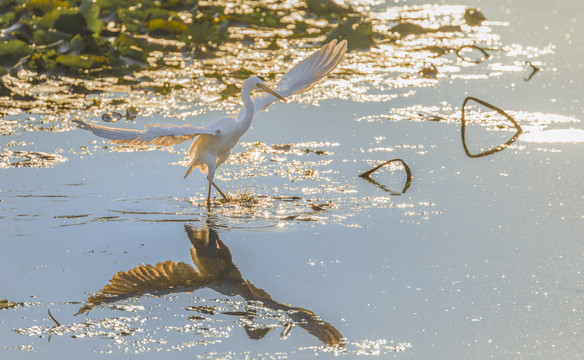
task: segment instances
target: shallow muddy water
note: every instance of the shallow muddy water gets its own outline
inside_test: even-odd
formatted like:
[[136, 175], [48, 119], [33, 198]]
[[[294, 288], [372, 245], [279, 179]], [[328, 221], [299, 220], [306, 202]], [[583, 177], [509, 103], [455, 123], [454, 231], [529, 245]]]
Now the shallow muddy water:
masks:
[[[12, 359], [77, 357], [154, 358], [247, 359], [355, 358], [359, 354], [382, 358], [578, 358], [583, 351], [582, 332], [584, 293], [584, 176], [583, 75], [581, 30], [584, 6], [579, 2], [514, 1], [477, 3], [490, 23], [461, 35], [430, 33], [376, 46], [370, 51], [350, 51], [333, 75], [309, 93], [259, 113], [228, 162], [217, 170], [218, 183], [241, 201], [222, 204], [217, 196], [209, 211], [205, 205], [206, 183], [200, 172], [183, 181], [187, 144], [168, 149], [118, 147], [75, 128], [69, 121], [78, 115], [100, 124], [102, 112], [117, 110], [115, 106], [53, 114], [14, 111], [0, 119], [0, 231], [3, 249], [0, 262], [1, 298], [18, 304], [0, 312], [0, 356]], [[140, 128], [147, 123], [206, 124], [236, 107], [238, 96], [213, 103], [212, 93], [223, 89], [209, 85], [186, 90], [173, 97], [115, 93], [87, 97], [122, 98], [139, 111], [136, 120], [119, 120], [114, 126]], [[370, 4], [380, 27], [400, 16], [418, 20], [426, 28], [456, 24], [468, 4], [446, 0], [438, 6], [419, 1]], [[491, 57], [477, 64], [450, 54], [433, 57], [418, 49], [429, 44], [458, 48], [478, 41]], [[506, 117], [474, 102], [466, 109], [465, 145], [471, 156], [497, 148], [492, 154], [472, 158], [466, 155], [461, 136], [461, 107], [466, 96], [473, 96], [504, 111], [523, 129], [511, 144], [501, 147], [518, 133]], [[358, 175], [389, 159], [402, 159], [411, 170], [411, 180], [399, 161], [388, 164], [364, 179]], [[475, 48], [464, 56], [483, 57]], [[281, 50], [283, 58], [293, 52], [293, 47]], [[262, 57], [270, 58], [270, 50], [261, 50]], [[260, 68], [249, 60], [248, 70]], [[179, 71], [169, 78], [180, 81]]]

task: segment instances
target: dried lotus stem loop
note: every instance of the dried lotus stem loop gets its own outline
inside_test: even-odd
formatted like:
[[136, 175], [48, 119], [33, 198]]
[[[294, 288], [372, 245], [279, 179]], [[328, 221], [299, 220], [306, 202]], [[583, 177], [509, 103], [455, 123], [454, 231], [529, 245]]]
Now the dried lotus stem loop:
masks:
[[136, 109], [133, 107], [129, 107], [131, 108], [126, 109], [126, 113], [122, 114], [118, 112], [112, 112], [104, 113], [102, 116], [102, 121], [107, 122], [116, 122], [120, 120], [125, 117], [127, 121], [129, 121], [133, 120], [137, 117], [138, 113]]
[[51, 319], [56, 323], [56, 326], [62, 326], [62, 324], [55, 319], [51, 313], [49, 309], [48, 310], [48, 314]]
[[[504, 149], [516, 141], [519, 136], [522, 132], [522, 129], [518, 123], [509, 115], [504, 111], [497, 107], [484, 101], [474, 97], [467, 97], [464, 101], [462, 106], [461, 115], [462, 126], [461, 127], [461, 134], [463, 147], [465, 152], [468, 157], [474, 158], [481, 157], [493, 154], [500, 151]], [[466, 144], [465, 130], [466, 130], [465, 108], [468, 101], [473, 101], [490, 109], [505, 117], [506, 119], [510, 121], [517, 131], [507, 142], [496, 147], [481, 153], [475, 154], [471, 154]]]
[[[486, 51], [485, 49], [476, 45], [471, 45], [467, 46], [464, 46], [456, 50], [456, 54], [461, 60], [472, 63], [478, 64], [485, 61], [491, 57]], [[468, 48], [475, 49], [480, 51], [484, 56], [484, 57], [477, 59], [479, 60], [475, 60], [465, 57], [460, 54], [461, 50], [466, 49]]]
[[104, 113], [102, 116], [102, 121], [107, 122], [116, 122], [123, 118], [125, 116], [117, 112], [110, 112], [108, 113]]
[[[385, 162], [359, 175], [362, 178], [378, 186], [385, 191], [389, 192], [392, 195], [400, 195], [404, 193], [408, 190], [411, 185], [411, 182], [413, 178], [410, 168], [404, 160], [397, 158], [396, 159], [392, 159]], [[407, 179], [404, 187], [401, 192], [395, 192], [389, 189], [384, 185], [381, 184], [371, 178], [370, 175], [382, 167], [393, 162], [401, 162], [406, 172]]]
[[540, 69], [531, 62], [527, 62], [527, 66], [528, 65], [531, 67], [532, 71], [530, 75], [526, 78], [524, 76], [524, 80], [527, 81], [531, 80], [531, 79]]

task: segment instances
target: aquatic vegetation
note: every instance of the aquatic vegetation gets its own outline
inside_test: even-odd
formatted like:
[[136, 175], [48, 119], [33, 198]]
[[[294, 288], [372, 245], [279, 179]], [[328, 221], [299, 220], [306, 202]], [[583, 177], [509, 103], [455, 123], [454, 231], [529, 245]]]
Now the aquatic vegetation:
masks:
[[[8, 56], [0, 68], [0, 115], [17, 114], [24, 111], [62, 115], [61, 121], [70, 120], [66, 110], [76, 109], [83, 118], [97, 116], [108, 122], [118, 121], [127, 109], [144, 116], [154, 113], [185, 119], [190, 116], [221, 108], [231, 110], [236, 108], [242, 80], [256, 73], [267, 82], [281, 78], [291, 65], [331, 38], [349, 39], [349, 47], [358, 50], [349, 52], [336, 71], [336, 76], [323, 82], [308, 95], [293, 100], [316, 104], [325, 99], [340, 98], [360, 102], [385, 101], [415, 94], [416, 89], [434, 86], [444, 79], [481, 79], [500, 76], [505, 72], [526, 70], [516, 64], [524, 64], [527, 57], [534, 66], [542, 66], [537, 57], [553, 52], [553, 47], [542, 49], [501, 43], [495, 31], [497, 26], [508, 25], [484, 20], [478, 25], [469, 25], [469, 8], [462, 6], [423, 5], [419, 6], [395, 6], [369, 11], [361, 7], [330, 13], [319, 9], [337, 5], [331, 1], [287, 2], [263, 1], [251, 2], [161, 2], [136, 4], [123, 2], [99, 1], [95, 3], [62, 1], [58, 6], [37, 1], [24, 6], [11, 1], [3, 7], [11, 16], [3, 16], [1, 46], [10, 46], [18, 56]], [[80, 33], [71, 34], [67, 26], [76, 26]]]
[[[347, 94], [337, 93], [337, 97], [351, 97], [360, 101], [380, 98], [364, 97], [361, 82], [367, 80], [377, 91], [401, 86], [425, 86], [456, 71], [445, 57], [452, 53], [460, 54], [461, 59], [475, 61], [466, 51], [483, 43], [489, 51], [507, 51], [497, 44], [497, 36], [491, 33], [485, 16], [477, 9], [454, 6], [430, 6], [390, 7], [380, 12], [357, 11], [351, 6], [343, 7], [332, 1], [318, 0], [296, 3], [269, 1], [246, 2], [232, 1], [173, 1], [153, 2], [70, 0], [51, 2], [36, 0], [23, 3], [13, 0], [2, 5], [5, 15], [0, 17], [0, 97], [11, 96], [10, 102], [4, 100], [1, 106], [24, 109], [47, 108], [57, 111], [70, 108], [84, 109], [83, 96], [100, 92], [119, 92], [144, 91], [163, 96], [180, 93], [192, 101], [219, 95], [227, 101], [238, 92], [237, 84], [252, 73], [260, 73], [265, 79], [274, 79], [297, 56], [290, 53], [291, 48], [313, 46], [335, 39], [347, 39], [351, 49], [360, 49], [341, 71], [352, 78]], [[280, 51], [281, 56], [271, 67], [257, 66], [263, 50]], [[393, 85], [372, 79], [381, 71], [389, 73], [397, 70], [402, 74]], [[109, 105], [110, 99], [100, 99], [101, 104], [94, 103], [93, 107]], [[208, 79], [207, 83], [197, 87], [201, 77]], [[427, 81], [412, 78], [418, 72]], [[167, 68], [176, 68], [175, 74], [169, 74]]]
[[255, 205], [260, 202], [255, 196], [253, 190], [244, 189], [242, 190], [237, 190], [235, 194], [228, 190], [227, 199], [221, 199], [221, 203], [236, 203], [240, 205], [249, 206]]
[[21, 304], [12, 302], [8, 300], [4, 299], [0, 299], [0, 310], [2, 310], [17, 307], [15, 306], [23, 305]]
[[13, 151], [5, 148], [0, 154], [0, 169], [4, 168], [13, 167], [47, 168], [68, 160], [67, 158], [61, 155], [42, 152], [28, 151], [24, 150], [18, 151], [19, 150]]
[[213, 57], [219, 45], [229, 40], [235, 27], [257, 27], [269, 29], [284, 29], [295, 22], [290, 18], [295, 11], [314, 12], [321, 18], [338, 18], [344, 13], [321, 11], [326, 7], [322, 1], [309, 1], [307, 6], [299, 5], [291, 8], [272, 2], [252, 4], [228, 2], [171, 1], [153, 2], [114, 1], [68, 0], [53, 2], [35, 0], [23, 3], [16, 1], [3, 3], [5, 14], [0, 19], [0, 25], [3, 29], [0, 44], [0, 64], [14, 73], [26, 69], [42, 73], [58, 73], [64, 71], [72, 74], [94, 76], [129, 73], [139, 68], [167, 65], [152, 58], [155, 51], [172, 52], [177, 51], [197, 56], [209, 52]]

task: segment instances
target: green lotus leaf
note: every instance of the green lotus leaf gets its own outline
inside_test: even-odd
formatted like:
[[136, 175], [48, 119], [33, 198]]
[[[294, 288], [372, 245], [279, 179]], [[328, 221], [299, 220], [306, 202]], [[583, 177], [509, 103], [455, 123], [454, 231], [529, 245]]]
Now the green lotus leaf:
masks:
[[[6, 86], [1, 78], [0, 79], [0, 97], [8, 97], [12, 95], [12, 91], [7, 87]], [[3, 69], [1, 66], [0, 69]], [[2, 300], [0, 300], [0, 301], [4, 301]]]
[[146, 9], [144, 13], [146, 17], [147, 18], [151, 20], [156, 19], [182, 21], [177, 12], [157, 7], [151, 7]]
[[53, 44], [60, 40], [67, 41], [71, 40], [71, 34], [64, 33], [56, 30], [37, 29], [33, 33], [33, 40], [37, 46], [40, 45], [46, 45]]
[[166, 33], [179, 34], [187, 31], [187, 25], [181, 22], [173, 20], [168, 21], [161, 19], [153, 19], [148, 22], [147, 28], [149, 33], [154, 34], [162, 34]]
[[55, 60], [57, 63], [65, 66], [71, 68], [87, 69], [98, 68], [107, 63], [107, 58], [104, 56], [98, 56], [86, 54], [78, 55], [65, 54], [63, 55], [59, 55]]
[[183, 10], [187, 10], [195, 8], [197, 6], [198, 0], [159, 0], [158, 2], [158, 6], [165, 9], [178, 10], [176, 11]]
[[54, 24], [54, 28], [57, 30], [74, 35], [87, 32], [88, 30], [87, 23], [84, 16], [78, 12], [72, 13], [63, 13], [55, 20]]
[[13, 12], [7, 12], [7, 13], [0, 15], [0, 28], [5, 28], [13, 24], [16, 18], [16, 14]]
[[26, 9], [38, 10], [44, 13], [48, 13], [58, 8], [65, 8], [69, 7], [67, 1], [49, 0], [29, 0], [26, 4]]
[[99, 34], [103, 27], [103, 21], [99, 20], [100, 12], [100, 7], [97, 2], [90, 0], [83, 0], [79, 8], [79, 13], [83, 15], [87, 24], [87, 28], [94, 34]]
[[15, 64], [22, 58], [26, 56], [30, 55], [34, 52], [32, 48], [26, 43], [17, 39], [13, 39], [5, 42], [0, 42], [0, 65], [11, 66]]

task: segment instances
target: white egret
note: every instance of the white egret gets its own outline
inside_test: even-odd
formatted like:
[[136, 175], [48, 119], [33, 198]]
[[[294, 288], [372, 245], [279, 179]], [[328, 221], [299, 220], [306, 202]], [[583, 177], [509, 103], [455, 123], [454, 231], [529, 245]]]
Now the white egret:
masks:
[[[144, 145], [151, 144], [169, 146], [197, 138], [190, 147], [189, 152], [191, 159], [190, 165], [186, 173], [185, 178], [197, 167], [207, 175], [208, 182], [207, 205], [210, 205], [211, 186], [214, 186], [224, 198], [228, 199], [213, 181], [216, 169], [229, 157], [232, 149], [238, 142], [240, 138], [248, 129], [255, 114], [260, 110], [266, 109], [271, 103], [289, 96], [310, 90], [319, 80], [331, 72], [338, 65], [347, 49], [347, 44], [345, 40], [339, 42], [333, 40], [292, 68], [279, 82], [275, 90], [271, 90], [259, 78], [252, 76], [244, 81], [241, 91], [241, 96], [244, 104], [238, 115], [222, 118], [205, 127], [195, 127], [191, 125], [176, 126], [170, 125], [164, 126], [159, 124], [146, 126], [144, 130], [128, 130], [91, 124], [81, 120], [73, 120], [80, 128], [91, 131], [95, 135], [112, 140], [115, 144]], [[260, 89], [268, 94], [251, 99], [251, 90]]]

